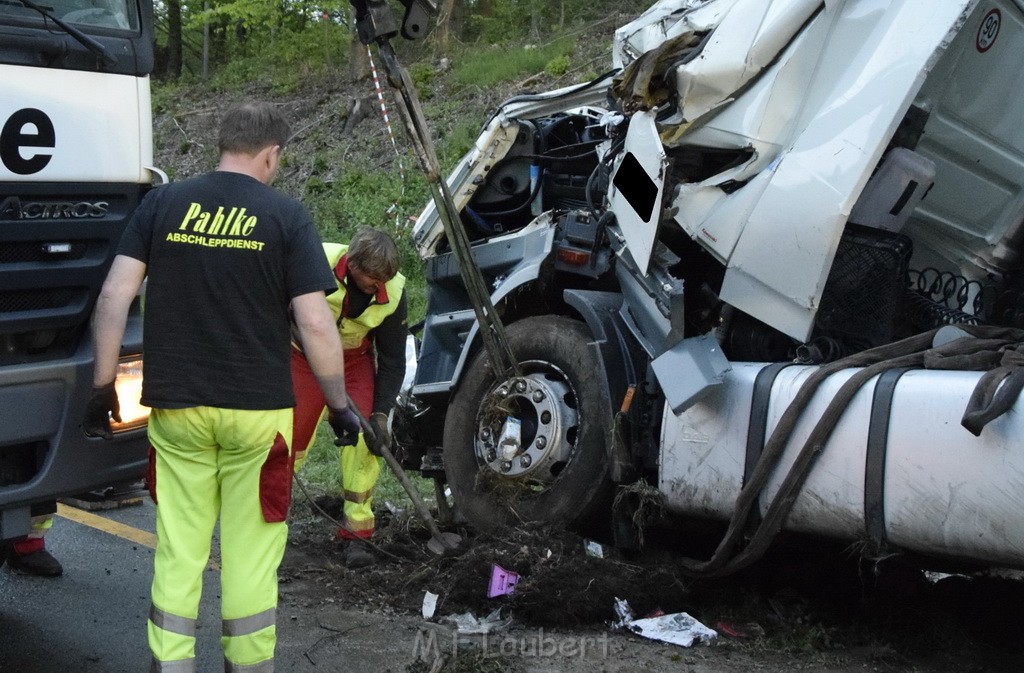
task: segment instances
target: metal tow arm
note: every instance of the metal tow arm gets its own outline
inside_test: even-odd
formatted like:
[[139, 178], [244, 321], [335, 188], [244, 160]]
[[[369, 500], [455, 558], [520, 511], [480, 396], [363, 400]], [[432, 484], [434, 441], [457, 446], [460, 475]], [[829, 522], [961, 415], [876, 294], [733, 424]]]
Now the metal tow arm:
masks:
[[429, 18], [437, 13], [434, 0], [400, 0], [407, 9], [400, 29], [387, 0], [349, 0], [356, 11], [357, 31], [361, 42], [367, 45], [377, 43], [389, 84], [399, 93], [398, 108], [413, 143], [421, 168], [426, 176], [436, 207], [457, 263], [480, 329], [480, 333], [493, 370], [500, 380], [519, 375], [518, 364], [508, 344], [504, 327], [494, 307], [487, 286], [471, 252], [469, 240], [463, 227], [459, 225], [459, 217], [449, 187], [441, 175], [435, 149], [418, 98], [415, 86], [398, 60], [390, 41], [400, 30], [405, 39], [419, 39], [426, 34]]

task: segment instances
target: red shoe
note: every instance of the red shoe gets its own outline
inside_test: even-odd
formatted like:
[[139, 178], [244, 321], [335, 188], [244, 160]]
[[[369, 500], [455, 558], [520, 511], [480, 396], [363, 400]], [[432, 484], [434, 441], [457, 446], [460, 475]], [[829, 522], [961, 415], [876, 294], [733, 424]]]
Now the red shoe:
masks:
[[41, 538], [23, 539], [14, 541], [7, 548], [7, 565], [13, 570], [22, 574], [44, 577], [57, 577], [62, 575], [63, 569], [59, 561], [47, 551]]

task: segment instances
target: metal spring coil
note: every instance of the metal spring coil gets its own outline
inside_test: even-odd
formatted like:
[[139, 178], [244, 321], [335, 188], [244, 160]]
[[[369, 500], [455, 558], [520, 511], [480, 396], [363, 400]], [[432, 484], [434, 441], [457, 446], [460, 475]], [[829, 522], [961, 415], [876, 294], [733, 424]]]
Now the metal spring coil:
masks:
[[[908, 273], [910, 286], [917, 294], [945, 307], [959, 310], [976, 319], [972, 324], [978, 324], [976, 316], [982, 315], [983, 307], [983, 287], [980, 282], [949, 272], [942, 272], [930, 266], [919, 271], [911, 269]], [[972, 315], [963, 311], [970, 302]]]
[[913, 290], [908, 289], [904, 295], [904, 306], [907, 318], [910, 324], [920, 329], [927, 329], [945, 325], [964, 324], [977, 325], [983, 323], [978, 316], [969, 314], [956, 308], [952, 308], [939, 303]]

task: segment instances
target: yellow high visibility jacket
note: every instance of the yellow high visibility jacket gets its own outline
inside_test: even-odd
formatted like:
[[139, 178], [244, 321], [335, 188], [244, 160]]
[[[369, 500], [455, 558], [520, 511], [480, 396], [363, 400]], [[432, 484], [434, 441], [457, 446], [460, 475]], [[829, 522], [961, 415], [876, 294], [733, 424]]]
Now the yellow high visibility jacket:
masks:
[[395, 312], [401, 298], [406, 280], [400, 272], [384, 284], [361, 315], [353, 319], [343, 315], [347, 294], [347, 288], [344, 281], [347, 270], [347, 259], [345, 255], [348, 249], [348, 245], [324, 242], [323, 246], [329, 262], [335, 273], [338, 286], [338, 291], [328, 296], [327, 300], [339, 329], [343, 347], [346, 350], [360, 347], [371, 331], [377, 327], [389, 316]]

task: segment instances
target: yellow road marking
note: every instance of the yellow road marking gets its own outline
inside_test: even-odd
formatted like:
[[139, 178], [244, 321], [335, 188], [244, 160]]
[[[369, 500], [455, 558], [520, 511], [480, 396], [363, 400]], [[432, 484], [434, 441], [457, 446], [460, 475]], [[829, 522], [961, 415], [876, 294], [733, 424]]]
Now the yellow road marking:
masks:
[[113, 521], [80, 509], [58, 503], [57, 514], [62, 517], [124, 539], [130, 540], [150, 549], [156, 549], [157, 539], [155, 534]]
[[[134, 542], [150, 549], [156, 549], [157, 541], [156, 535], [91, 513], [59, 502], [57, 508], [57, 514], [61, 517], [130, 541]], [[216, 561], [210, 560], [207, 565], [207, 569], [219, 571], [220, 567]]]

